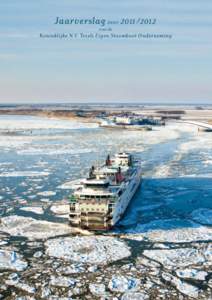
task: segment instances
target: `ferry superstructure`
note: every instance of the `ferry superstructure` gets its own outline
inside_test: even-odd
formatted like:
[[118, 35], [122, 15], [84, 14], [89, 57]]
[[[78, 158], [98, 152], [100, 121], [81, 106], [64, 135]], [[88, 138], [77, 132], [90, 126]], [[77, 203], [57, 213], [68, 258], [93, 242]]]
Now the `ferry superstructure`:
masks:
[[151, 131], [152, 129], [152, 127], [148, 125], [144, 125], [128, 124], [130, 125], [126, 124], [116, 123], [112, 121], [106, 120], [103, 120], [99, 126], [104, 128], [113, 129], [117, 129], [121, 130], [123, 129], [132, 130], [147, 131]]
[[128, 153], [118, 153], [112, 158], [108, 155], [104, 165], [98, 168], [92, 166], [89, 173], [89, 177], [83, 180], [79, 187], [75, 190], [70, 199], [70, 225], [91, 230], [108, 230], [114, 226], [120, 219], [123, 215], [126, 209], [138, 188], [142, 180], [141, 165], [139, 161], [136, 161], [132, 155]]

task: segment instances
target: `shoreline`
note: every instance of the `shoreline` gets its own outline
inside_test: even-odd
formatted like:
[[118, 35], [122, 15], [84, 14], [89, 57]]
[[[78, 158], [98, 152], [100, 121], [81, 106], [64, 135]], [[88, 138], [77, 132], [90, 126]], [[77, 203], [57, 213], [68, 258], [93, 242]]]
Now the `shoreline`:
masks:
[[90, 117], [83, 117], [77, 116], [75, 111], [59, 111], [61, 110], [55, 111], [48, 111], [33, 109], [26, 110], [26, 109], [12, 109], [8, 110], [0, 110], [0, 115], [15, 115], [32, 116], [43, 117], [56, 120], [56, 119], [63, 120], [73, 120], [82, 122], [87, 123], [98, 123], [98, 121], [94, 119], [96, 118], [94, 117], [88, 116]]
[[100, 123], [100, 119], [104, 117], [126, 113], [131, 113], [140, 114], [146, 116], [156, 116], [160, 117], [162, 116], [166, 119], [178, 120], [187, 121], [185, 120], [200, 121], [204, 121], [209, 123], [207, 124], [212, 124], [212, 109], [190, 109], [186, 108], [178, 110], [168, 108], [164, 110], [160, 110], [156, 107], [151, 107], [143, 109], [139, 107], [137, 109], [129, 107], [123, 107], [122, 109], [118, 109], [102, 107], [92, 109], [92, 107], [83, 107], [82, 105], [82, 109], [62, 109], [56, 108], [52, 109], [32, 108], [10, 108], [0, 109], [0, 115], [13, 115], [34, 116], [43, 117], [51, 119], [68, 120], [73, 120], [82, 122], [87, 123]]

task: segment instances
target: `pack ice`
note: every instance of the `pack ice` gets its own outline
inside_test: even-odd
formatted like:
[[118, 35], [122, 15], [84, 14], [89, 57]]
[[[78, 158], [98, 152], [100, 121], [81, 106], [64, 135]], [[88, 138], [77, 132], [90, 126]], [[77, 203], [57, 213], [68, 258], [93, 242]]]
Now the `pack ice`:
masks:
[[[146, 224], [138, 224], [135, 229], [129, 230], [129, 232], [134, 234], [126, 234], [125, 238], [136, 240], [142, 240], [146, 238], [154, 242], [163, 242], [180, 243], [184, 242], [205, 241], [210, 241], [212, 238], [212, 229], [206, 226], [203, 226], [193, 222], [188, 221], [188, 227], [177, 228], [176, 224], [180, 221], [177, 219], [160, 220], [152, 221]], [[198, 215], [199, 218], [199, 212]]]
[[52, 205], [50, 209], [53, 213], [60, 217], [64, 217], [68, 218], [69, 216], [69, 211], [70, 209], [69, 204], [54, 204], [56, 205]]
[[68, 234], [73, 232], [70, 226], [64, 224], [56, 223], [45, 221], [37, 220], [29, 217], [25, 217], [14, 215], [12, 216], [5, 217], [1, 218], [0, 231], [5, 232], [11, 235], [16, 236], [21, 236], [26, 237], [33, 240], [36, 239], [46, 239], [52, 237]]
[[117, 239], [112, 237], [98, 236], [90, 236], [80, 237], [75, 237], [58, 238], [46, 241], [45, 245], [46, 247], [46, 253], [50, 256], [72, 261], [77, 262], [100, 265], [104, 265], [108, 263], [122, 259], [131, 255], [131, 253], [127, 245], [123, 242]]
[[26, 269], [28, 264], [26, 263], [28, 262], [24, 261], [20, 255], [14, 251], [6, 250], [0, 250], [0, 269], [3, 270], [7, 269], [11, 270], [22, 271]]
[[37, 214], [43, 214], [44, 212], [42, 207], [23, 207], [21, 208], [20, 209], [20, 210], [28, 212], [31, 212]]
[[[165, 250], [167, 249], [159, 250], [144, 250], [143, 255], [149, 258], [162, 264], [168, 269], [170, 270], [175, 269], [181, 267], [187, 267], [191, 265], [195, 265], [195, 264], [200, 266], [205, 265], [210, 262], [211, 258], [210, 255], [207, 255], [207, 249], [203, 248], [204, 249], [185, 248], [181, 248], [179, 249], [173, 249]], [[208, 251], [210, 251], [210, 247], [208, 245]]]

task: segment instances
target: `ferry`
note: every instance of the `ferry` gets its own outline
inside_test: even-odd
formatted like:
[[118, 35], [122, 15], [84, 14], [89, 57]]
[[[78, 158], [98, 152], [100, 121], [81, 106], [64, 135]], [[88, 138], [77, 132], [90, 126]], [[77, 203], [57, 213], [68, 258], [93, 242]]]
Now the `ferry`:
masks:
[[101, 122], [99, 126], [100, 127], [111, 129], [124, 129], [131, 130], [148, 131], [152, 131], [152, 127], [148, 125], [144, 125], [128, 124], [130, 125], [125, 124], [117, 123], [110, 121], [105, 121], [105, 120]]
[[141, 163], [134, 158], [132, 154], [123, 152], [125, 153], [118, 153], [112, 158], [108, 155], [104, 164], [99, 167], [92, 166], [90, 170], [88, 178], [84, 179], [74, 191], [70, 198], [70, 225], [76, 227], [92, 230], [109, 230], [121, 219], [126, 209], [136, 192], [142, 180]]

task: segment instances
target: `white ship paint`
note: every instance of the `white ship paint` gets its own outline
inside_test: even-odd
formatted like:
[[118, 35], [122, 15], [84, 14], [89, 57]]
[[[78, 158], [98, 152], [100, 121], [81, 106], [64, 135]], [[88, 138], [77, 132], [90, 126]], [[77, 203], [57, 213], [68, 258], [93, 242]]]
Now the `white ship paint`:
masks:
[[70, 222], [72, 226], [74, 226], [91, 229], [109, 229], [115, 225], [121, 218], [126, 210], [127, 207], [135, 194], [141, 182], [141, 166], [139, 161], [135, 161], [132, 155], [128, 153], [118, 153], [112, 159], [108, 156], [104, 165], [99, 168], [92, 167], [90, 171], [89, 178], [85, 179], [79, 187], [74, 192], [71, 198], [70, 211]]
[[113, 217], [113, 225], [114, 225], [120, 220], [124, 213], [130, 202], [134, 196], [141, 182], [141, 170], [137, 170], [136, 174], [131, 179], [126, 188], [126, 190], [123, 194], [119, 199], [116, 204]]

